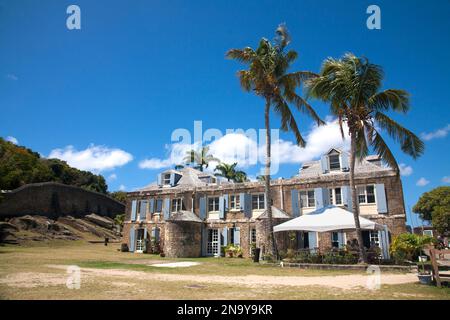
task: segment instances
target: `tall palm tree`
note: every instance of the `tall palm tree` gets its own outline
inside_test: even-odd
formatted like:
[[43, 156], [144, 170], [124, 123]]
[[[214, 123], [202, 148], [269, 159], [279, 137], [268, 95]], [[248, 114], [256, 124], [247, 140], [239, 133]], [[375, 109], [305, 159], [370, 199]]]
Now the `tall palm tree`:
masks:
[[315, 75], [311, 72], [301, 71], [288, 73], [289, 68], [296, 59], [298, 55], [294, 50], [284, 51], [291, 40], [285, 25], [280, 25], [276, 31], [276, 37], [272, 42], [264, 38], [260, 40], [257, 50], [248, 47], [241, 49], [231, 49], [226, 53], [226, 57], [244, 63], [249, 68], [237, 72], [241, 86], [246, 92], [253, 92], [265, 100], [264, 117], [266, 133], [266, 156], [264, 177], [266, 210], [268, 215], [268, 227], [271, 237], [269, 252], [277, 258], [276, 244], [273, 232], [273, 223], [271, 206], [270, 183], [271, 151], [271, 141], [269, 115], [272, 106], [273, 111], [281, 117], [281, 129], [285, 131], [290, 130], [294, 133], [298, 145], [304, 146], [305, 142], [299, 130], [295, 119], [289, 106], [290, 103], [301, 112], [305, 113], [314, 119], [319, 125], [323, 123], [312, 107], [301, 97], [296, 93], [296, 89], [307, 79]]
[[211, 154], [209, 152], [209, 146], [205, 146], [199, 151], [192, 149], [188, 151], [187, 152], [184, 161], [188, 164], [194, 163], [196, 164], [195, 168], [200, 169], [198, 170], [203, 171], [203, 167], [208, 168], [210, 162], [214, 161], [219, 162], [220, 160], [216, 158]]
[[327, 58], [323, 63], [319, 77], [308, 80], [306, 84], [308, 95], [330, 103], [331, 111], [338, 119], [342, 136], [344, 138], [343, 122], [347, 123], [350, 139], [350, 184], [352, 200], [352, 205], [355, 222], [357, 237], [360, 249], [360, 261], [367, 262], [362, 237], [359, 220], [359, 206], [355, 181], [355, 160], [361, 160], [368, 155], [370, 146], [392, 168], [399, 174], [399, 169], [395, 157], [380, 133], [383, 129], [395, 141], [400, 144], [402, 151], [415, 159], [424, 152], [424, 143], [413, 133], [388, 116], [386, 111], [394, 111], [405, 114], [409, 109], [409, 95], [406, 91], [397, 89], [388, 89], [381, 91], [383, 72], [381, 67], [371, 63], [365, 58], [359, 58], [349, 52], [340, 59]]
[[244, 171], [236, 170], [237, 163], [229, 164], [224, 163], [220, 163], [220, 164], [216, 166], [215, 171], [220, 171], [214, 175], [226, 178], [228, 181], [239, 182], [244, 182], [247, 180], [247, 176], [245, 172]]

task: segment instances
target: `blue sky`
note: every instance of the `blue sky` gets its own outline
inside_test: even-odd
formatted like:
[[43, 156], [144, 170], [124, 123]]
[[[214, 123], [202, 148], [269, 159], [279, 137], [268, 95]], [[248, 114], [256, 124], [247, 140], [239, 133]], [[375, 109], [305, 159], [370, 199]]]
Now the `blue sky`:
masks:
[[[193, 130], [194, 120], [203, 121], [203, 129], [263, 128], [263, 100], [241, 90], [235, 73], [242, 66], [223, 57], [228, 49], [256, 45], [261, 37], [272, 38], [278, 23], [285, 22], [292, 35], [291, 48], [299, 51], [299, 58], [292, 70], [318, 71], [323, 60], [329, 56], [338, 57], [348, 51], [367, 56], [372, 62], [382, 65], [386, 74], [384, 88], [403, 88], [411, 93], [411, 111], [407, 116], [397, 115], [392, 116], [417, 134], [429, 133], [425, 155], [416, 161], [402, 154], [397, 146], [391, 143], [399, 162], [405, 164], [407, 176], [402, 177], [407, 209], [413, 206], [420, 194], [437, 186], [447, 184], [442, 178], [450, 176], [449, 160], [449, 103], [446, 95], [450, 85], [450, 63], [448, 57], [450, 46], [450, 2], [445, 0], [424, 1], [239, 1], [63, 1], [1, 0], [0, 8], [0, 136], [17, 138], [19, 144], [32, 148], [45, 156], [52, 154], [68, 157], [76, 164], [83, 167], [90, 161], [93, 171], [104, 174], [112, 191], [124, 186], [128, 191], [152, 182], [159, 170], [139, 168], [139, 164], [146, 159], [163, 160], [169, 156], [172, 131], [177, 128]], [[67, 30], [66, 25], [66, 9], [71, 3], [81, 7], [81, 30]], [[381, 9], [381, 30], [368, 30], [366, 26], [366, 7], [376, 3]], [[276, 176], [290, 177], [297, 172], [300, 163], [283, 163]], [[297, 120], [304, 135], [317, 133], [309, 119], [297, 113]], [[324, 119], [328, 114], [326, 104], [310, 101]], [[284, 133], [280, 135], [284, 142], [293, 141], [293, 135]], [[250, 175], [256, 175], [257, 165], [246, 168]], [[275, 115], [272, 119], [273, 128], [280, 124]], [[303, 158], [316, 157], [312, 152]], [[420, 178], [425, 186], [416, 185]]]

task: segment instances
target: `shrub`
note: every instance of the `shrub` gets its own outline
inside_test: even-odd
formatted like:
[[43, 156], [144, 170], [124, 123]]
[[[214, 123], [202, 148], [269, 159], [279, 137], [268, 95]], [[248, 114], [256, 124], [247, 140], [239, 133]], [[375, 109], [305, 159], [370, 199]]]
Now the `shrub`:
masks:
[[416, 261], [421, 252], [425, 245], [433, 243], [434, 239], [428, 236], [422, 236], [408, 233], [404, 233], [395, 237], [391, 245], [390, 250], [392, 256], [396, 263], [403, 263], [406, 261]]

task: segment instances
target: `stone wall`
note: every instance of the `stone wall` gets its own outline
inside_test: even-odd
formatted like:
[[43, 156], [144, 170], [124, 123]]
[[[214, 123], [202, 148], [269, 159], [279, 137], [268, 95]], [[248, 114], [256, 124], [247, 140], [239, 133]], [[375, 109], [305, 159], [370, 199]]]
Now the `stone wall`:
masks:
[[58, 183], [48, 182], [25, 185], [10, 192], [4, 193], [4, 198], [0, 205], [0, 216], [7, 217], [29, 215], [40, 215], [52, 218], [64, 215], [69, 215], [77, 217], [83, 216], [87, 214], [94, 213], [99, 215], [113, 217], [117, 214], [123, 214], [125, 211], [125, 206], [121, 203], [103, 194], [86, 190], [78, 187]]
[[177, 221], [167, 221], [165, 225], [164, 246], [163, 250], [166, 256], [174, 258], [183, 257], [201, 257], [201, 232], [202, 224], [197, 222]]

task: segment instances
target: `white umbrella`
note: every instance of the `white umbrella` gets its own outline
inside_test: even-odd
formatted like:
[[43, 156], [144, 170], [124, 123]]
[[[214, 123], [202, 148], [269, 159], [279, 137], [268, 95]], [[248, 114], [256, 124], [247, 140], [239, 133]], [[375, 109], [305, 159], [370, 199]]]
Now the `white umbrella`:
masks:
[[[339, 207], [333, 206], [328, 206], [323, 208], [322, 208], [283, 223], [274, 227], [274, 232], [287, 231], [300, 231], [323, 232], [339, 230], [355, 230], [355, 224], [353, 214], [349, 211]], [[383, 226], [360, 216], [359, 218], [361, 229], [368, 230], [383, 230]]]

